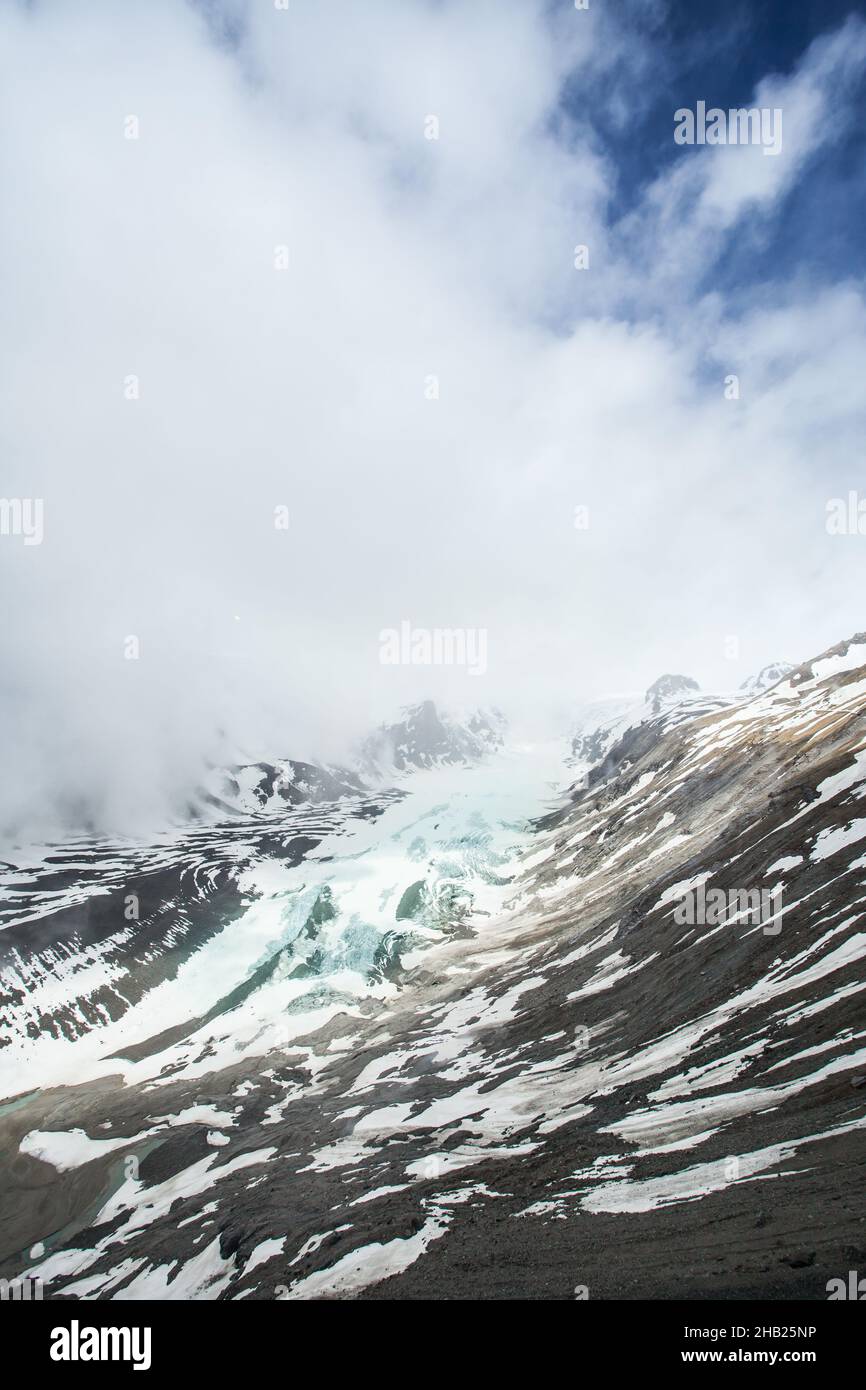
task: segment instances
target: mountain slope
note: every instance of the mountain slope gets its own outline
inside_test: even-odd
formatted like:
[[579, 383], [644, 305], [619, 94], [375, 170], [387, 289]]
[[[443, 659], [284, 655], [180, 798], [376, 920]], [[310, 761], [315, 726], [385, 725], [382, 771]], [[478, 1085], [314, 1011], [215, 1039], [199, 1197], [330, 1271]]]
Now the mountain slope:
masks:
[[666, 728], [749, 699], [773, 686], [795, 669], [788, 663], [778, 662], [766, 666], [743, 683], [736, 693], [703, 693], [697, 681], [687, 676], [668, 673], [658, 678], [647, 690], [642, 699], [626, 695], [614, 696], [591, 703], [579, 711], [572, 739], [572, 761], [580, 776], [585, 776], [628, 731], [650, 721], [662, 721]]
[[[16, 1235], [0, 1275], [26, 1267], [50, 1282], [51, 1297], [575, 1297], [689, 1297], [826, 1298], [826, 1282], [866, 1262], [862, 1206], [866, 1126], [866, 1026], [863, 1014], [866, 877], [866, 636], [860, 634], [748, 701], [669, 725], [661, 718], [628, 729], [579, 789], [542, 819], [509, 890], [511, 903], [408, 963], [399, 990], [333, 1014], [260, 1054], [136, 1085], [136, 1073], [39, 1092], [2, 1116], [0, 1135], [14, 1179], [1, 1200]], [[53, 1232], [46, 1255], [28, 1259], [27, 1246]]]
[[725, 708], [735, 702], [732, 696], [704, 693], [692, 678], [668, 674], [662, 676], [649, 687], [642, 699], [628, 695], [614, 696], [585, 705], [579, 712], [571, 744], [571, 761], [579, 777], [585, 777], [629, 731], [648, 723], [667, 728], [716, 710]]
[[331, 767], [290, 759], [283, 759], [275, 762], [260, 762], [212, 770], [207, 780], [203, 798], [205, 804], [220, 811], [235, 814], [255, 814], [261, 811], [279, 810], [288, 806], [315, 805], [363, 795], [367, 789], [358, 774], [348, 769]]
[[745, 697], [750, 697], [770, 688], [792, 673], [795, 668], [790, 663], [784, 662], [774, 662], [764, 667], [754, 675], [741, 684], [740, 690]]

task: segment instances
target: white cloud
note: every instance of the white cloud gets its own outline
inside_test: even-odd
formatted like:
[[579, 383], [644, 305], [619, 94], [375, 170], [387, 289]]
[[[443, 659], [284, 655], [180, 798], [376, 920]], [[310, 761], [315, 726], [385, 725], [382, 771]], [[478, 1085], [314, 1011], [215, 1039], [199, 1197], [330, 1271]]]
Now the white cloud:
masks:
[[[823, 534], [823, 500], [846, 486], [858, 440], [851, 402], [866, 367], [862, 285], [799, 289], [743, 307], [695, 295], [696, 278], [761, 207], [774, 206], [844, 119], [832, 95], [864, 67], [862, 25], [817, 48], [786, 81], [758, 89], [785, 108], [785, 154], [735, 166], [720, 159], [753, 151], [687, 151], [651, 187], [626, 225], [609, 226], [616, 162], [593, 123], [596, 101], [629, 106], [628, 73], [648, 69], [644, 40], [604, 19], [542, 5], [386, 3], [236, 7], [241, 43], [218, 43], [201, 14], [175, 0], [123, 8], [98, 0], [73, 8], [55, 1], [0, 15], [0, 101], [15, 138], [0, 154], [4, 199], [0, 254], [8, 276], [3, 354], [5, 495], [45, 498], [45, 544], [0, 543], [8, 617], [2, 690], [5, 819], [42, 810], [54, 793], [96, 800], [106, 824], [152, 818], [191, 782], [203, 752], [220, 756], [219, 728], [253, 755], [338, 756], [349, 738], [399, 702], [422, 694], [529, 705], [654, 678], [660, 668], [686, 667], [705, 680], [738, 680], [773, 656], [799, 657], [857, 627], [857, 550]], [[489, 675], [468, 687], [465, 674], [379, 667], [378, 632], [401, 621], [489, 630]], [[723, 662], [724, 635], [742, 636], [743, 668]], [[723, 400], [727, 372], [741, 375], [741, 400]], [[573, 269], [574, 244], [590, 245], [590, 270]], [[141, 638], [140, 661], [122, 660], [128, 633]], [[573, 529], [578, 503], [590, 505], [590, 531]], [[272, 527], [277, 504], [290, 507], [289, 532]], [[139, 376], [140, 400], [123, 399], [127, 375]], [[440, 139], [424, 139], [427, 115], [439, 116]], [[439, 377], [439, 400], [424, 399], [424, 380]], [[123, 138], [128, 115], [139, 118], [140, 139]], [[286, 245], [288, 270], [274, 269], [274, 248]], [[567, 78], [570, 116], [558, 105]]]

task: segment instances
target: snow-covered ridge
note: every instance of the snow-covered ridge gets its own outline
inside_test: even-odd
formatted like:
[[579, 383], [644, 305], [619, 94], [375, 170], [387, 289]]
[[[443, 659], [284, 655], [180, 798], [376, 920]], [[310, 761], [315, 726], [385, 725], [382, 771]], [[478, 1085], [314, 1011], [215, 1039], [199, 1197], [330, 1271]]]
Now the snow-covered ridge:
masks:
[[358, 773], [350, 769], [286, 759], [276, 761], [241, 764], [228, 768], [211, 770], [205, 779], [199, 803], [212, 812], [250, 814], [279, 811], [289, 806], [312, 805], [360, 796], [368, 790]]
[[364, 740], [351, 766], [323, 764], [287, 758], [211, 768], [193, 799], [198, 812], [211, 818], [221, 815], [242, 815], [278, 812], [292, 806], [313, 806], [369, 794], [387, 779], [417, 769], [456, 764], [472, 765], [502, 747], [507, 722], [499, 710], [476, 710], [467, 714], [440, 710], [431, 700], [403, 709], [394, 723], [382, 726]]
[[[696, 712], [699, 691], [626, 728], [584, 779], [527, 830], [525, 815], [545, 808], [540, 748], [417, 772], [396, 793], [287, 812], [285, 825], [265, 815], [212, 841], [208, 827], [155, 864], [153, 910], [123, 946], [134, 965], [122, 987], [149, 986], [155, 932], [211, 927], [159, 998], [197, 1008], [183, 1027], [144, 1001], [138, 1033], [96, 1057], [92, 1029], [75, 1043], [90, 1061], [70, 1078], [92, 1082], [21, 1096], [0, 1118], [10, 1177], [0, 1201], [7, 1232], [3, 1277], [30, 1270], [55, 1294], [81, 1298], [190, 1297], [573, 1297], [576, 1282], [596, 1297], [825, 1297], [827, 1280], [846, 1270], [863, 1242], [859, 1191], [866, 1117], [866, 646], [861, 638], [824, 654], [757, 693]], [[57, 864], [20, 868], [15, 913], [53, 882]], [[93, 961], [72, 942], [62, 970], [40, 982], [61, 995]], [[429, 917], [437, 884], [473, 893], [472, 911]], [[129, 875], [105, 846], [103, 870], [122, 903]], [[409, 950], [371, 955], [371, 926], [381, 941], [410, 933]], [[67, 867], [79, 889], [95, 871], [79, 848]], [[36, 1057], [45, 1007], [27, 1020]], [[213, 927], [227, 889], [237, 894], [227, 919]], [[50, 923], [31, 919], [32, 944]], [[741, 901], [754, 892], [758, 918]]]
[[586, 777], [592, 769], [598, 767], [627, 732], [649, 723], [671, 728], [679, 724], [729, 706], [734, 700], [730, 695], [702, 693], [697, 683], [689, 678], [668, 675], [653, 684], [643, 697], [623, 695], [596, 701], [581, 708], [577, 714], [571, 739], [571, 760], [577, 779]]
[[791, 674], [796, 669], [787, 662], [775, 662], [766, 666], [733, 692], [702, 692], [697, 681], [686, 675], [668, 673], [658, 678], [647, 690], [644, 696], [618, 695], [595, 701], [580, 708], [576, 715], [572, 733], [572, 762], [578, 777], [583, 777], [600, 764], [612, 748], [627, 732], [651, 721], [658, 721], [659, 727], [672, 728], [688, 720], [695, 719], [759, 695]]
[[405, 771], [414, 768], [426, 768], [450, 764], [475, 762], [502, 747], [506, 725], [506, 719], [498, 709], [480, 710], [461, 716], [438, 710], [433, 701], [425, 701], [420, 704], [404, 709], [396, 722], [382, 727], [366, 740], [361, 751], [361, 766], [370, 769], [374, 774], [389, 770]]
[[792, 685], [798, 686], [805, 682], [820, 682], [831, 676], [861, 669], [866, 663], [866, 633], [859, 633], [829, 649], [816, 658], [794, 669], [789, 677]]
[[777, 661], [766, 666], [741, 684], [740, 692], [745, 698], [749, 698], [771, 688], [793, 672], [794, 668], [789, 662]]

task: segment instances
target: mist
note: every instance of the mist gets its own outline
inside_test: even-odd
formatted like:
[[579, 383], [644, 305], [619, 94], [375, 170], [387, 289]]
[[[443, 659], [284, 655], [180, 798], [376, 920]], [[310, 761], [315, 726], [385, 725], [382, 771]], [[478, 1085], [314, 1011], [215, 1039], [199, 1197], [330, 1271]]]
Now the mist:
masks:
[[[866, 318], [862, 283], [841, 264], [833, 276], [804, 265], [771, 282], [723, 273], [733, 252], [758, 255], [790, 193], [845, 134], [852, 110], [836, 100], [866, 69], [866, 25], [853, 18], [741, 99], [783, 111], [785, 140], [773, 159], [756, 147], [684, 149], [662, 160], [648, 138], [645, 173], [625, 188], [621, 141], [639, 128], [653, 82], [670, 88], [671, 116], [684, 102], [653, 4], [613, 13], [524, 0], [513, 3], [226, 4], [61, 2], [0, 7], [2, 83], [3, 497], [43, 500], [42, 543], [0, 536], [3, 595], [0, 824], [23, 834], [87, 815], [104, 829], [135, 829], [178, 813], [206, 762], [281, 756], [338, 761], [368, 729], [419, 697], [461, 707], [496, 704], [522, 722], [550, 730], [577, 702], [682, 670], [708, 688], [731, 689], [770, 660], [802, 661], [862, 627], [859, 536], [827, 532], [827, 502], [857, 487], [862, 471]], [[485, 633], [485, 668], [382, 662], [382, 631], [412, 627]]]

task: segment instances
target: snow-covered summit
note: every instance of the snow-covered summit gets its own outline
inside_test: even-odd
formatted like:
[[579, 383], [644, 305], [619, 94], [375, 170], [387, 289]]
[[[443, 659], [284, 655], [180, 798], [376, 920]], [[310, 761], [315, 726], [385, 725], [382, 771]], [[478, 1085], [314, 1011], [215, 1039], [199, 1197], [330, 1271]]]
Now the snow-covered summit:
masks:
[[661, 676], [648, 688], [645, 698], [646, 703], [651, 709], [653, 714], [659, 713], [663, 706], [678, 701], [694, 692], [700, 692], [700, 687], [697, 681], [685, 675], [668, 673]]
[[427, 768], [443, 764], [476, 762], [502, 745], [506, 720], [499, 710], [477, 710], [463, 717], [439, 710], [432, 700], [405, 708], [394, 723], [382, 726], [363, 742], [361, 758], [361, 768], [380, 772], [392, 768], [402, 771], [412, 768]]
[[742, 683], [739, 689], [743, 696], [750, 697], [771, 688], [790, 674], [795, 668], [789, 663], [782, 661], [778, 661], [765, 666], [758, 672]]
[[572, 761], [582, 773], [599, 764], [613, 746], [619, 742], [627, 731], [650, 721], [657, 720], [669, 727], [723, 708], [733, 702], [730, 696], [702, 692], [697, 681], [687, 676], [668, 673], [658, 678], [643, 695], [615, 695], [606, 700], [597, 700], [579, 709], [572, 733]]

